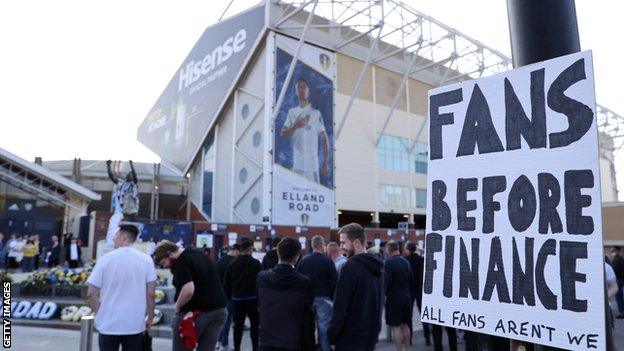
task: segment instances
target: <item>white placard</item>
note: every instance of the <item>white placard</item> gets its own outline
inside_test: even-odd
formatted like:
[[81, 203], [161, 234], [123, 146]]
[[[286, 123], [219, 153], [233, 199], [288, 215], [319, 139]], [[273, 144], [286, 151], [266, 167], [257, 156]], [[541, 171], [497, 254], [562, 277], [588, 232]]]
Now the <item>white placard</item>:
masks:
[[439, 88], [429, 91], [429, 145], [427, 225], [422, 321], [573, 350], [605, 349], [604, 295], [599, 160], [591, 52], [582, 52], [523, 67], [498, 75]]
[[196, 239], [196, 245], [199, 249], [200, 248], [204, 247], [205, 244], [207, 248], [213, 248], [213, 235], [211, 234], [197, 234]]
[[299, 241], [301, 245], [302, 249], [306, 249], [306, 237], [299, 237]]
[[211, 226], [211, 231], [218, 231], [218, 224], [216, 223], [212, 223]]
[[256, 232], [256, 226], [254, 225], [250, 225], [249, 227], [249, 231], [252, 232]]
[[374, 245], [376, 248], [380, 248], [381, 240], [379, 238], [375, 238], [374, 241]]
[[235, 244], [236, 244], [237, 238], [237, 233], [233, 232], [229, 232], [231, 233], [228, 233], [228, 245], [231, 246]]

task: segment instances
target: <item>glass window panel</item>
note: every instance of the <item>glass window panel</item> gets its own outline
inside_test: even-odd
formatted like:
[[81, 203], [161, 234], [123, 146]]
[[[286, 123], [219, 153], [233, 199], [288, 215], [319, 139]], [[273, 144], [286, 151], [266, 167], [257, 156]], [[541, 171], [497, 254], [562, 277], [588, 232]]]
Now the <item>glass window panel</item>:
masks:
[[399, 137], [387, 135], [383, 135], [377, 148], [378, 158], [378, 166], [385, 169], [396, 171], [408, 172], [410, 168], [407, 147], [408, 142], [407, 139]]
[[206, 214], [210, 219], [212, 215], [213, 191], [213, 184], [215, 164], [214, 145], [214, 138], [212, 134], [211, 134], [205, 147], [204, 152], [203, 177], [202, 211]]
[[417, 142], [415, 145], [414, 150], [412, 155], [414, 160], [413, 164], [415, 173], [420, 173], [425, 174], [427, 173], [428, 151], [428, 144], [421, 142]]
[[424, 208], [426, 207], [427, 195], [426, 189], [420, 189], [416, 188], [415, 191], [415, 203], [417, 208]]

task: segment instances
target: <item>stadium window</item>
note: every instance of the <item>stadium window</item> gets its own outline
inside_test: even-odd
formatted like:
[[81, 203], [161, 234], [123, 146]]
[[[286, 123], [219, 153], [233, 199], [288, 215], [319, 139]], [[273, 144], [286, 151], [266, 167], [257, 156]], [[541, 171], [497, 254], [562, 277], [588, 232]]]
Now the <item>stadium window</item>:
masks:
[[427, 193], [426, 189], [422, 189], [416, 188], [415, 191], [415, 207], [418, 208], [425, 208], [426, 206], [427, 197]]
[[408, 208], [412, 207], [411, 194], [410, 188], [408, 187], [380, 184], [379, 187], [379, 202], [381, 206], [389, 207], [404, 208]]
[[421, 142], [416, 142], [413, 152], [413, 163], [414, 169], [412, 170], [416, 173], [427, 174], [428, 151], [428, 147], [427, 143]]
[[203, 186], [202, 209], [205, 214], [210, 218], [212, 217], [213, 189], [215, 163], [214, 140], [214, 136], [210, 134], [208, 141], [204, 149], [203, 172]]
[[387, 135], [382, 135], [381, 139], [377, 148], [378, 162], [378, 166], [384, 169], [401, 172], [409, 172], [409, 155], [407, 151], [408, 147], [408, 139], [399, 137]]

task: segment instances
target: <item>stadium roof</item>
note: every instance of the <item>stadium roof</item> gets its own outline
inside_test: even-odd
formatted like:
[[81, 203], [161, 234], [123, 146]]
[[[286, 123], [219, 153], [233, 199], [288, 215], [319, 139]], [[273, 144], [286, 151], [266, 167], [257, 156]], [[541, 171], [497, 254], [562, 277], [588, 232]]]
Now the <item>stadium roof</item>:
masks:
[[[80, 160], [80, 174], [84, 177], [91, 177], [108, 178], [106, 161], [102, 160]], [[74, 160], [57, 160], [45, 161], [42, 162], [44, 167], [64, 176], [68, 177], [73, 175], [73, 170]], [[173, 181], [185, 181], [183, 174], [174, 168], [162, 163], [158, 177], [160, 180]], [[138, 179], [153, 179], [155, 171], [152, 163], [133, 162]], [[113, 170], [120, 174], [124, 175], [131, 170], [128, 162], [121, 162], [115, 161], [113, 164]]]
[[66, 193], [71, 193], [87, 201], [96, 201], [101, 199], [100, 195], [38, 164], [29, 162], [10, 152], [4, 149], [0, 148], [0, 179], [37, 197], [42, 200], [51, 202], [60, 205], [66, 205], [77, 208], [81, 207], [69, 200]]

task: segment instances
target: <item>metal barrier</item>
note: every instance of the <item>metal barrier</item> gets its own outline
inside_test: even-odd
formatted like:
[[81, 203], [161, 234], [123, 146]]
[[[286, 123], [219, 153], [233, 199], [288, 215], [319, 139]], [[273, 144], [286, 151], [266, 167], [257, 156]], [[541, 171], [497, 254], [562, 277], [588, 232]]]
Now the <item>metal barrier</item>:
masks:
[[94, 316], [83, 316], [81, 319], [81, 327], [80, 346], [79, 351], [91, 351], [92, 349], [93, 336]]

